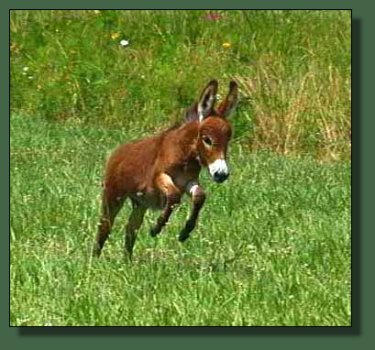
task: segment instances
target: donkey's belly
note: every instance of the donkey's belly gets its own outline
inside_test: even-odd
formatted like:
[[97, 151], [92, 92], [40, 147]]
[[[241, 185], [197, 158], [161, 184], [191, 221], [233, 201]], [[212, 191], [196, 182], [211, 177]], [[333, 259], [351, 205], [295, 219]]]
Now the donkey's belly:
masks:
[[156, 191], [151, 191], [153, 192], [138, 192], [130, 196], [136, 203], [143, 207], [148, 208], [155, 210], [162, 210], [165, 204], [165, 196]]

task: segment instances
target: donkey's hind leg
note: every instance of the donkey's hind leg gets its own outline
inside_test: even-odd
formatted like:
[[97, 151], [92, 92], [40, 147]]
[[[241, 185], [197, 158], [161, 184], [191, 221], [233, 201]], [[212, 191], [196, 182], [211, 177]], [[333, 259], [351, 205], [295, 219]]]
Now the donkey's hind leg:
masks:
[[124, 252], [130, 261], [132, 258], [132, 254], [135, 241], [136, 240], [137, 230], [141, 227], [146, 209], [145, 207], [139, 206], [136, 202], [132, 201], [132, 211], [125, 229], [125, 248]]
[[125, 197], [114, 197], [109, 195], [108, 193], [104, 192], [102, 198], [102, 212], [100, 221], [98, 227], [97, 235], [95, 241], [93, 249], [93, 256], [99, 257], [102, 249], [110, 233], [115, 219], [124, 202]]

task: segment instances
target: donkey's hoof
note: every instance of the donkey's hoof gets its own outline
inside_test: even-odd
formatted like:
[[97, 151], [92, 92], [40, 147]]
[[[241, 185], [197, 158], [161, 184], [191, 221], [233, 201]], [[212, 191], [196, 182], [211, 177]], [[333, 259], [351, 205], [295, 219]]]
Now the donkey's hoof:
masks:
[[153, 227], [150, 229], [150, 233], [151, 237], [155, 237], [159, 234], [161, 230], [157, 227]]
[[97, 244], [96, 243], [93, 247], [92, 252], [92, 257], [95, 258], [99, 258], [101, 254], [101, 247]]
[[179, 236], [178, 240], [182, 243], [186, 241], [190, 236], [191, 235], [182, 232]]
[[132, 264], [133, 260], [132, 252], [125, 251], [124, 254], [124, 262], [127, 263]]

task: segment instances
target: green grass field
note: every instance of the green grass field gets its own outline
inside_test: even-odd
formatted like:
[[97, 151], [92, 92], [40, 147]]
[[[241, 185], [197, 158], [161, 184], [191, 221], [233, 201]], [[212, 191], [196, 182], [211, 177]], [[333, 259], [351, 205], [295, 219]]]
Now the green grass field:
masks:
[[149, 237], [148, 230], [157, 213], [149, 213], [139, 234], [132, 266], [125, 264], [123, 258], [123, 228], [130, 206], [125, 206], [99, 261], [91, 261], [90, 252], [99, 215], [100, 183], [103, 163], [108, 150], [127, 136], [126, 130], [89, 128], [67, 123], [63, 125], [13, 116], [11, 130], [11, 322], [15, 325], [314, 325], [350, 325], [350, 163], [320, 164], [310, 158], [297, 159], [265, 153], [254, 154], [244, 151], [240, 144], [233, 143], [231, 160], [232, 176], [227, 183], [216, 186], [204, 172], [202, 182], [209, 195], [197, 229], [189, 240], [182, 246], [176, 237], [188, 214], [189, 205], [186, 201], [175, 213], [159, 239]]
[[[215, 11], [219, 16], [212, 20], [205, 11], [11, 11], [11, 28], [10, 233], [11, 325], [73, 325], [240, 325], [261, 326], [284, 325], [351, 325], [351, 220], [350, 25], [350, 11]], [[99, 217], [101, 182], [105, 160], [111, 150], [120, 143], [149, 135], [172, 124], [212, 77], [226, 87], [231, 78], [240, 83], [241, 103], [231, 119], [236, 130], [230, 149], [231, 178], [225, 183], [217, 186], [203, 170], [201, 180], [208, 196], [197, 227], [186, 244], [179, 243], [176, 238], [189, 213], [190, 206], [187, 198], [175, 212], [161, 235], [154, 239], [147, 232], [159, 213], [148, 212], [135, 247], [133, 264], [125, 263], [123, 257], [123, 230], [131, 205], [125, 205], [99, 260], [92, 259], [90, 254]], [[130, 46], [120, 47], [121, 39], [129, 40]]]

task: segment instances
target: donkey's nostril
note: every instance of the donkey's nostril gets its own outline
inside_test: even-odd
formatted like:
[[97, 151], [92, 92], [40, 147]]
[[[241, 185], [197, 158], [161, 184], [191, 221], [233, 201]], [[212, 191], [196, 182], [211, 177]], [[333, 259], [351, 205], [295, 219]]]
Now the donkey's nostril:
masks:
[[222, 172], [215, 172], [213, 175], [213, 180], [216, 182], [220, 183], [224, 181], [228, 178], [229, 174], [230, 173]]

